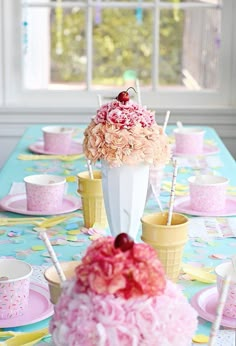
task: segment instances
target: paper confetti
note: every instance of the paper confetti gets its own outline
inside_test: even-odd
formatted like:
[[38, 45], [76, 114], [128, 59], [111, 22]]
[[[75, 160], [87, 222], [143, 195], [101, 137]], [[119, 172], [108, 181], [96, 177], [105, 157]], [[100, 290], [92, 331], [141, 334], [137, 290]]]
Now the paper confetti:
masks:
[[203, 343], [208, 343], [209, 339], [209, 337], [205, 335], [201, 334], [196, 334], [198, 335], [195, 335], [192, 339], [193, 342], [202, 344]]
[[74, 230], [72, 230], [67, 232], [68, 235], [74, 235], [81, 234], [81, 231], [78, 229]]
[[228, 258], [229, 257], [223, 254], [213, 254], [209, 256], [209, 258], [223, 260]]
[[38, 251], [45, 250], [45, 246], [41, 245], [35, 245], [30, 248], [34, 251]]

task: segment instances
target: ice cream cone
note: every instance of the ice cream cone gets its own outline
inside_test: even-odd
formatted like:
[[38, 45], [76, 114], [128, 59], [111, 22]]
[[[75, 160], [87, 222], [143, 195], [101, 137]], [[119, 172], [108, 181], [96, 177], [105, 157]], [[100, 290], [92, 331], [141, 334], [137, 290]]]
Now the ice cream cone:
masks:
[[78, 193], [81, 195], [83, 212], [84, 222], [84, 226], [88, 228], [92, 227], [95, 223], [100, 225], [104, 227], [107, 225], [107, 221], [104, 203], [102, 187], [101, 172], [99, 171], [93, 171], [94, 179], [89, 178], [89, 172], [82, 172], [78, 174], [78, 182], [79, 186], [78, 189]]
[[180, 271], [183, 253], [184, 246], [187, 241], [188, 237], [188, 218], [182, 214], [174, 213], [173, 212], [171, 225], [167, 227], [168, 212], [158, 213], [150, 214], [145, 216], [141, 219], [142, 225], [142, 234], [141, 239], [147, 243], [155, 249], [160, 260], [165, 269], [167, 277], [173, 281], [177, 281]]
[[[61, 294], [62, 289], [60, 283], [60, 279], [54, 266], [51, 266], [46, 269], [44, 273], [44, 276], [48, 284], [50, 296], [50, 300], [52, 304], [56, 304]], [[70, 279], [75, 276], [75, 268], [81, 263], [78, 261], [70, 261], [68, 262], [63, 262], [62, 261], [61, 266], [65, 275], [66, 279]]]

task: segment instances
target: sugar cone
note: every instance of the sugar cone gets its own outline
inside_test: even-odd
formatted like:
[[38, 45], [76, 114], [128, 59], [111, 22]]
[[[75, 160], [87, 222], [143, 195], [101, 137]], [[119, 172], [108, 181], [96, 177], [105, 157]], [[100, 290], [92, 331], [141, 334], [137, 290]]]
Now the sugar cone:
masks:
[[107, 225], [106, 211], [105, 211], [103, 195], [101, 177], [101, 171], [93, 171], [94, 179], [91, 179], [88, 172], [82, 172], [78, 174], [78, 182], [79, 186], [78, 188], [78, 192], [81, 196], [84, 221], [85, 227], [90, 228], [96, 223], [104, 227]]
[[144, 216], [141, 220], [142, 224], [142, 234], [141, 239], [147, 243], [155, 249], [160, 260], [165, 270], [167, 277], [173, 281], [177, 281], [180, 272], [182, 260], [184, 246], [187, 241], [188, 237], [188, 218], [182, 214], [174, 213], [172, 217], [172, 222], [170, 226], [166, 225], [168, 217], [168, 213], [155, 213]]

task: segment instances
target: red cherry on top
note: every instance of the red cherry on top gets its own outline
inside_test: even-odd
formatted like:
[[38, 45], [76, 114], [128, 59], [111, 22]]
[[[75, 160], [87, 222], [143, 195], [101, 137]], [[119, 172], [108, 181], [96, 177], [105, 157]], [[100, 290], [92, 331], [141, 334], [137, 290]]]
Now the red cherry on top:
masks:
[[124, 103], [124, 104], [129, 101], [129, 95], [127, 91], [123, 91], [119, 93], [117, 97], [117, 100], [120, 102]]
[[119, 248], [124, 252], [129, 250], [133, 247], [134, 243], [133, 239], [126, 233], [121, 233], [115, 237], [114, 246], [115, 248]]
[[116, 99], [120, 102], [124, 104], [130, 100], [130, 99], [128, 91], [129, 89], [133, 89], [136, 93], [136, 91], [133, 87], [129, 87], [126, 91], [123, 91], [119, 93]]

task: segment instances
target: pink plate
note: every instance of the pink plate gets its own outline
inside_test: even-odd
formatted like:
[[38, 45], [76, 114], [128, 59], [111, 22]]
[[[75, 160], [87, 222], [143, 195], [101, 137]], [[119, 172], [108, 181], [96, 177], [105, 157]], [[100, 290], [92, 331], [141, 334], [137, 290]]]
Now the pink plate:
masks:
[[236, 198], [234, 197], [229, 197], [229, 195], [226, 199], [226, 204], [224, 210], [218, 211], [209, 211], [211, 212], [197, 211], [192, 209], [190, 204], [190, 200], [189, 196], [185, 197], [177, 197], [174, 203], [174, 211], [191, 215], [202, 216], [213, 216], [217, 217], [224, 216], [231, 216], [236, 215]]
[[37, 211], [33, 211], [27, 210], [26, 194], [14, 194], [12, 195], [8, 195], [1, 200], [0, 201], [0, 207], [4, 210], [20, 214], [27, 215], [57, 215], [71, 212], [81, 208], [81, 202], [80, 198], [69, 195], [65, 195], [64, 198], [62, 208], [56, 211], [50, 212]]
[[0, 328], [8, 328], [22, 326], [35, 323], [43, 320], [53, 315], [54, 311], [53, 305], [51, 303], [49, 299], [49, 294], [47, 285], [42, 285], [37, 282], [31, 282], [30, 286], [29, 301], [28, 307], [25, 311], [24, 315], [13, 318], [8, 319], [0, 320]]
[[72, 144], [68, 152], [69, 153], [62, 153], [47, 151], [44, 148], [44, 143], [43, 141], [39, 141], [29, 146], [29, 150], [35, 153], [41, 154], [52, 155], [72, 155], [84, 153], [83, 152], [82, 144], [75, 141], [72, 141]]
[[[212, 286], [214, 287], [209, 287], [204, 289], [200, 291], [192, 297], [191, 302], [191, 304], [195, 309], [199, 315], [199, 316], [208, 321], [212, 322], [215, 320], [216, 316], [216, 308], [218, 300], [218, 295], [216, 286]], [[223, 315], [222, 317], [221, 324], [222, 326], [230, 328], [236, 328], [236, 319], [228, 317]]]
[[176, 156], [184, 156], [186, 157], [191, 156], [189, 157], [194, 156], [204, 156], [211, 155], [215, 154], [219, 152], [219, 148], [215, 146], [211, 145], [204, 144], [203, 151], [202, 153], [197, 155], [195, 154], [185, 154], [176, 152], [175, 146], [173, 149], [173, 155]]

